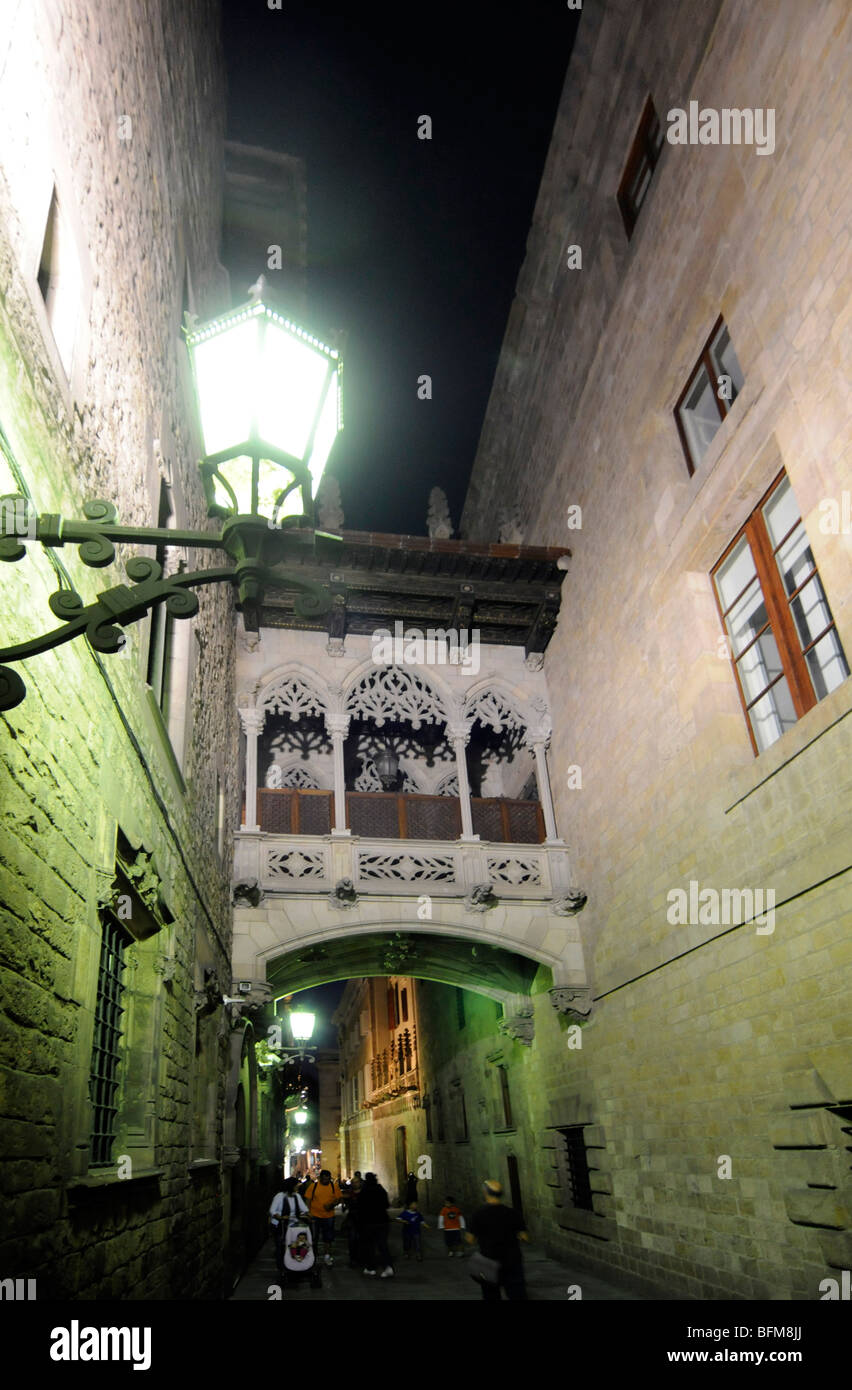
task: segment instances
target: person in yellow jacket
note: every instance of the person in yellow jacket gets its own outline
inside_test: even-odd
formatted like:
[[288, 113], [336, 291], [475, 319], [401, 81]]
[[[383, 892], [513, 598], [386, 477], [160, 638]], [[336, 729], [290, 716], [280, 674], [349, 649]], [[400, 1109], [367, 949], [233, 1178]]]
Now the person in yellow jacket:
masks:
[[322, 1170], [318, 1180], [308, 1181], [301, 1190], [301, 1194], [308, 1206], [312, 1224], [315, 1250], [319, 1259], [320, 1243], [324, 1246], [324, 1264], [329, 1265], [333, 1264], [333, 1247], [335, 1232], [335, 1207], [345, 1200], [346, 1195], [337, 1181], [333, 1180], [329, 1170]]

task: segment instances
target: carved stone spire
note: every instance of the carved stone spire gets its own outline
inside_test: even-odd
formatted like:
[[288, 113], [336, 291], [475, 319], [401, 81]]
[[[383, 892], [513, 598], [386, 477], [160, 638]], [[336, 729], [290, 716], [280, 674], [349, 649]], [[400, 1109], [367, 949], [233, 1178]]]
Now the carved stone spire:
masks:
[[447, 496], [443, 489], [436, 487], [430, 491], [427, 515], [427, 528], [430, 538], [449, 539], [454, 531], [450, 515]]
[[316, 500], [317, 508], [317, 518], [319, 526], [322, 530], [339, 531], [344, 527], [344, 516], [339, 484], [337, 480], [329, 475], [325, 475], [321, 481]]

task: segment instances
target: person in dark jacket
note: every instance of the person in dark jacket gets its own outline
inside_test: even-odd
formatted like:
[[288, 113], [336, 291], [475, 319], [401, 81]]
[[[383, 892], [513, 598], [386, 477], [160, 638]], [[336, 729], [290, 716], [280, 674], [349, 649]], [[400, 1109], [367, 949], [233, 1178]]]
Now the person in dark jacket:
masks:
[[518, 1301], [527, 1299], [519, 1239], [527, 1242], [529, 1238], [520, 1216], [511, 1208], [502, 1204], [502, 1185], [496, 1180], [487, 1180], [484, 1184], [485, 1205], [478, 1209], [470, 1220], [465, 1237], [468, 1242], [478, 1241], [481, 1254], [487, 1259], [495, 1261], [499, 1266], [497, 1282], [492, 1282], [480, 1279], [484, 1301], [501, 1301], [501, 1288], [505, 1288], [507, 1300]]
[[379, 1183], [375, 1174], [368, 1172], [365, 1176], [358, 1202], [359, 1231], [362, 1239], [365, 1262], [364, 1274], [375, 1275], [380, 1264], [384, 1266], [380, 1277], [386, 1278], [394, 1275], [387, 1239], [389, 1198], [387, 1192]]
[[414, 1172], [408, 1172], [406, 1186], [404, 1196], [404, 1204], [407, 1208], [412, 1203], [416, 1203], [418, 1199], [417, 1192], [417, 1179]]

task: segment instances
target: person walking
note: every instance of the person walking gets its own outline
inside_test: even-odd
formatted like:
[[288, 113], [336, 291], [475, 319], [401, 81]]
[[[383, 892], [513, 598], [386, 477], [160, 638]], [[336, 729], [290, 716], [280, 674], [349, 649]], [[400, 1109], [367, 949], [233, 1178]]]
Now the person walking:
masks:
[[346, 1213], [341, 1228], [341, 1234], [346, 1234], [347, 1238], [350, 1269], [362, 1268], [364, 1261], [361, 1247], [360, 1218], [359, 1205], [363, 1182], [360, 1172], [356, 1174], [347, 1187], [345, 1207]]
[[285, 1274], [284, 1261], [285, 1238], [290, 1219], [308, 1215], [307, 1203], [296, 1192], [297, 1178], [293, 1176], [285, 1179], [280, 1190], [273, 1199], [269, 1212], [269, 1219], [275, 1242], [276, 1264], [279, 1277], [283, 1279]]
[[519, 1239], [527, 1242], [529, 1237], [517, 1212], [502, 1203], [502, 1186], [497, 1180], [487, 1180], [483, 1185], [485, 1204], [473, 1214], [465, 1238], [470, 1244], [477, 1240], [482, 1258], [479, 1264], [487, 1267], [472, 1275], [481, 1285], [484, 1301], [500, 1301], [503, 1287], [508, 1301], [521, 1301], [527, 1298]]
[[465, 1228], [465, 1219], [453, 1196], [448, 1195], [439, 1215], [438, 1228], [444, 1231], [445, 1244], [449, 1258], [457, 1256], [463, 1258], [464, 1254], [462, 1246], [462, 1233]]
[[368, 1172], [365, 1177], [358, 1201], [359, 1229], [362, 1237], [365, 1262], [364, 1274], [375, 1275], [380, 1264], [384, 1266], [380, 1278], [392, 1277], [394, 1273], [388, 1246], [388, 1214], [389, 1200], [387, 1192], [379, 1182], [375, 1174]]
[[324, 1246], [324, 1263], [328, 1266], [333, 1265], [333, 1245], [335, 1233], [335, 1207], [344, 1200], [345, 1195], [329, 1170], [321, 1170], [319, 1178], [307, 1184], [303, 1190], [303, 1196], [308, 1205], [312, 1222], [315, 1248], [318, 1259], [320, 1243]]
[[407, 1202], [406, 1208], [396, 1220], [403, 1224], [403, 1253], [410, 1259], [413, 1251], [419, 1263], [423, 1261], [421, 1229], [429, 1229], [422, 1214], [418, 1209], [416, 1201]]

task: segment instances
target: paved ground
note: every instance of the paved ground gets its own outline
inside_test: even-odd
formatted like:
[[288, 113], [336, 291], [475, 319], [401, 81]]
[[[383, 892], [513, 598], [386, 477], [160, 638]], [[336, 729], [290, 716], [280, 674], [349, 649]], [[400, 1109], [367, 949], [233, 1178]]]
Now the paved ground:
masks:
[[[467, 1259], [447, 1258], [442, 1234], [434, 1229], [423, 1232], [423, 1262], [409, 1261], [401, 1252], [401, 1228], [391, 1221], [390, 1250], [394, 1260], [395, 1276], [384, 1280], [349, 1269], [345, 1240], [338, 1238], [334, 1266], [323, 1268], [323, 1288], [312, 1291], [307, 1280], [302, 1280], [284, 1293], [287, 1300], [354, 1301], [482, 1301], [479, 1289], [467, 1273]], [[618, 1287], [580, 1268], [550, 1259], [532, 1243], [524, 1246], [524, 1261], [529, 1300], [567, 1302], [569, 1286], [580, 1284], [583, 1301], [638, 1301], [648, 1296], [622, 1286]], [[268, 1240], [235, 1289], [232, 1298], [238, 1301], [269, 1301], [271, 1286], [278, 1286], [272, 1240]]]

